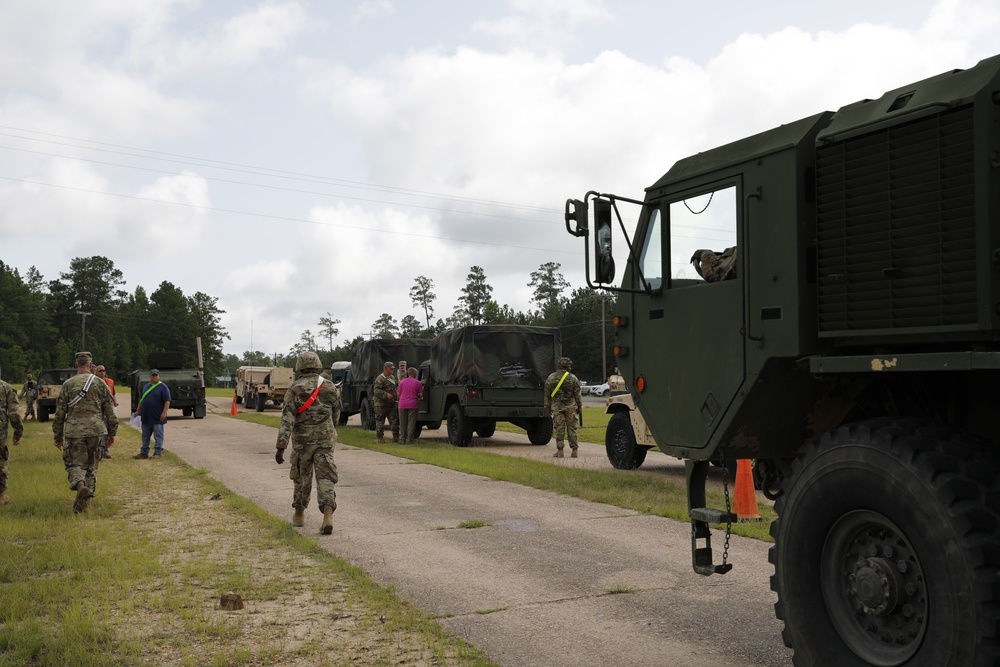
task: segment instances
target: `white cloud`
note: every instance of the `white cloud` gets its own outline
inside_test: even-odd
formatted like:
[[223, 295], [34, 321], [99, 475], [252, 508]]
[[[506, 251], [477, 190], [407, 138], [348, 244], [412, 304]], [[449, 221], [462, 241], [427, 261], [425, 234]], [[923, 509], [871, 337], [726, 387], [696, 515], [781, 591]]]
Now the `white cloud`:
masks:
[[510, 48], [528, 48], [541, 51], [554, 51], [577, 39], [576, 27], [586, 23], [611, 20], [612, 16], [601, 0], [512, 0], [510, 4], [513, 11], [511, 15], [496, 20], [480, 20], [473, 24], [473, 31], [499, 40]]
[[367, 0], [359, 5], [352, 16], [350, 22], [351, 26], [356, 26], [369, 19], [384, 16], [389, 16], [395, 14], [395, 8], [392, 2], [388, 0]]

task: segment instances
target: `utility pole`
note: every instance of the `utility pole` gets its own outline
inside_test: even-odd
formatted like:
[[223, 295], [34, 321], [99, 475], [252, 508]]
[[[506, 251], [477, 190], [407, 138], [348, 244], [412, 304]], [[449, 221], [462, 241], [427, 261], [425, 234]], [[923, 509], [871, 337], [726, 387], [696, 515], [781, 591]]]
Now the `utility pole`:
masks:
[[80, 310], [75, 313], [82, 316], [81, 321], [81, 343], [80, 350], [82, 351], [86, 349], [85, 342], [85, 321], [86, 317], [92, 313]]

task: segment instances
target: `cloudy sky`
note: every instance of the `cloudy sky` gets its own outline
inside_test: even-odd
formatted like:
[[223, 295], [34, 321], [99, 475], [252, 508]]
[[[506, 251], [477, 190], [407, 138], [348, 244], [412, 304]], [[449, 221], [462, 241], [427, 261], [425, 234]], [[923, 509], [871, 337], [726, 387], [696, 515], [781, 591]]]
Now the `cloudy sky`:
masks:
[[593, 189], [636, 198], [677, 159], [801, 117], [842, 106], [947, 70], [968, 67], [997, 52], [1000, 5], [996, 0], [849, 0], [819, 4], [799, 0], [687, 2], [656, 0], [425, 0], [322, 0], [227, 1], [11, 0], [0, 2], [0, 259], [24, 273], [31, 265], [52, 280], [76, 257], [107, 255], [124, 273], [130, 290], [171, 281], [189, 295], [199, 290], [218, 298], [231, 339], [225, 351], [285, 352], [328, 311], [341, 320], [341, 340], [367, 333], [380, 314], [423, 317], [407, 296], [417, 275], [434, 280], [437, 318], [450, 316], [472, 265], [482, 266], [498, 302], [519, 311], [531, 308], [529, 274], [545, 262], [557, 261], [574, 288], [584, 284], [581, 241], [567, 235], [562, 218], [563, 202]]

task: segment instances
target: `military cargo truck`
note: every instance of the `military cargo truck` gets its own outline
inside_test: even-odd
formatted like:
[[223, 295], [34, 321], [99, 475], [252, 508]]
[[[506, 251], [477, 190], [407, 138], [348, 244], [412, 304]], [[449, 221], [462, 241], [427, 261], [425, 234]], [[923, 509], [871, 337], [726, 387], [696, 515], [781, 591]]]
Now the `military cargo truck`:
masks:
[[37, 376], [38, 391], [36, 403], [36, 414], [38, 421], [44, 422], [48, 421], [50, 415], [54, 414], [56, 407], [56, 400], [60, 393], [62, 384], [76, 373], [76, 369], [48, 369], [40, 371]]
[[468, 446], [474, 434], [486, 438], [493, 436], [498, 421], [506, 421], [525, 429], [532, 444], [544, 445], [551, 439], [553, 424], [544, 406], [544, 384], [561, 354], [560, 331], [554, 328], [511, 325], [472, 325], [444, 332], [434, 339], [429, 359], [420, 364], [418, 377], [424, 385], [423, 398], [418, 405], [416, 438], [422, 428], [439, 429], [443, 420], [447, 420], [448, 438], [453, 445]]
[[131, 409], [134, 414], [138, 406], [142, 388], [149, 380], [149, 369], [156, 368], [160, 373], [160, 380], [167, 385], [171, 395], [170, 409], [182, 410], [182, 416], [192, 416], [196, 419], [203, 419], [206, 414], [206, 396], [202, 372], [196, 368], [184, 368], [184, 359], [182, 353], [166, 352], [148, 354], [149, 368], [142, 370], [133, 370], [129, 376], [129, 384], [131, 392]]
[[352, 360], [341, 385], [342, 410], [339, 424], [346, 424], [349, 416], [360, 413], [362, 428], [369, 430], [374, 430], [374, 406], [372, 390], [375, 378], [382, 373], [384, 362], [390, 361], [397, 366], [400, 360], [406, 360], [409, 365], [416, 366], [430, 358], [431, 339], [373, 339], [362, 343], [353, 351]]
[[[915, 83], [680, 160], [637, 199], [594, 191], [566, 203], [566, 230], [584, 240], [588, 286], [617, 293], [615, 325], [617, 363], [658, 448], [685, 460], [694, 570], [706, 575], [730, 571], [728, 539], [720, 557], [711, 548], [711, 526], [734, 522], [726, 486], [724, 508], [706, 507], [706, 472], [711, 462], [753, 457], [768, 465], [768, 486], [778, 494], [770, 555], [778, 618], [797, 665], [994, 665], [1000, 652], [1000, 586], [1000, 454], [1000, 152], [1000, 56]], [[638, 222], [630, 235], [621, 212]], [[625, 269], [616, 283], [616, 262]]]
[[294, 378], [294, 369], [283, 367], [271, 367], [259, 383], [252, 384], [250, 388], [250, 394], [253, 398], [253, 405], [247, 405], [248, 409], [252, 407], [258, 412], [263, 412], [268, 401], [272, 402], [274, 406], [281, 407], [284, 397]]

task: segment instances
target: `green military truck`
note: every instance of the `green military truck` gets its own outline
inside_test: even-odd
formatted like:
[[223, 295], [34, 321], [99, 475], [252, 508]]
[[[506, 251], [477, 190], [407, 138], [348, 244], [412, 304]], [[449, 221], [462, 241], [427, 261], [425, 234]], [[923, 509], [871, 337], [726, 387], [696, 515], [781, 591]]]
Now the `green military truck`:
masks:
[[[588, 286], [616, 293], [615, 346], [618, 365], [657, 446], [667, 454], [685, 459], [694, 569], [704, 575], [730, 571], [728, 543], [719, 560], [712, 550], [710, 526], [734, 522], [727, 491], [723, 509], [706, 507], [706, 474], [710, 463], [751, 457], [766, 468], [766, 486], [778, 495], [770, 556], [776, 613], [797, 665], [993, 665], [1000, 653], [1000, 421], [996, 407], [1000, 398], [1000, 62], [1000, 55], [967, 70], [955, 70], [682, 159], [636, 199], [594, 191], [566, 203], [566, 230], [584, 239]], [[638, 223], [630, 236], [621, 212]], [[625, 269], [616, 283], [615, 260]]]
[[362, 429], [371, 430], [375, 428], [373, 385], [375, 378], [382, 373], [384, 362], [391, 361], [396, 367], [402, 359], [415, 367], [430, 357], [431, 339], [374, 339], [362, 342], [353, 351], [351, 363], [344, 371], [343, 380], [340, 385], [342, 405], [340, 424], [346, 424], [350, 416], [360, 413]]
[[36, 402], [36, 414], [38, 421], [46, 422], [56, 409], [56, 402], [64, 382], [76, 374], [76, 369], [46, 369], [39, 372], [37, 378], [38, 391]]
[[447, 419], [448, 439], [451, 444], [463, 447], [469, 445], [474, 434], [485, 439], [493, 435], [498, 421], [510, 422], [526, 430], [531, 444], [544, 445], [551, 439], [553, 423], [544, 406], [544, 384], [561, 354], [560, 331], [554, 328], [512, 325], [472, 325], [444, 332], [434, 339], [429, 359], [420, 364], [418, 377], [424, 385], [423, 398], [418, 405], [416, 438], [422, 428], [437, 429]]
[[171, 395], [170, 409], [180, 409], [184, 417], [192, 416], [196, 419], [203, 419], [206, 414], [206, 396], [203, 375], [198, 368], [185, 368], [183, 354], [170, 352], [148, 354], [149, 368], [142, 370], [133, 370], [128, 377], [131, 394], [131, 411], [136, 412], [141, 395], [142, 388], [149, 380], [149, 369], [155, 368], [160, 371], [160, 380], [167, 385]]

